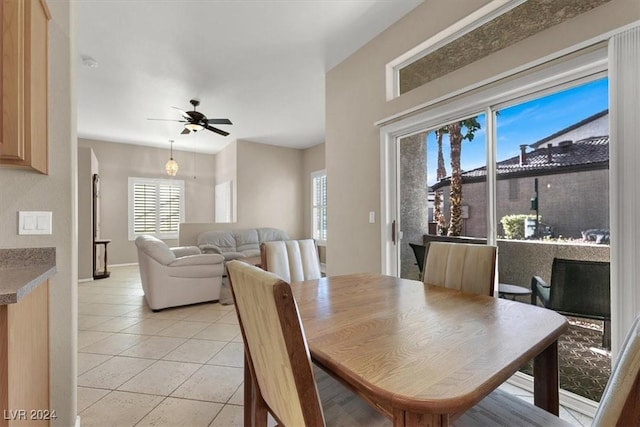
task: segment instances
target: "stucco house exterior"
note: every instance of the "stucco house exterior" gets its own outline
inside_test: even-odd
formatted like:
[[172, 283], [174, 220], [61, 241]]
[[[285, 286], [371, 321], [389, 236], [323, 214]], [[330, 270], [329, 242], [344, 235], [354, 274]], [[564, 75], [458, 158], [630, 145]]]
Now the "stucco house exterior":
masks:
[[[504, 215], [519, 214], [535, 214], [530, 201], [535, 195], [534, 181], [538, 178], [538, 206], [541, 222], [551, 227], [555, 236], [580, 239], [584, 230], [609, 228], [609, 155], [608, 110], [604, 110], [530, 145], [521, 145], [521, 155], [497, 162], [497, 214], [498, 222]], [[462, 173], [463, 191], [463, 236], [486, 237], [486, 166]], [[444, 205], [442, 211], [448, 219], [449, 207], [448, 195], [450, 187], [450, 176], [432, 186], [433, 191], [440, 190], [444, 193]], [[505, 235], [501, 229], [498, 235]]]

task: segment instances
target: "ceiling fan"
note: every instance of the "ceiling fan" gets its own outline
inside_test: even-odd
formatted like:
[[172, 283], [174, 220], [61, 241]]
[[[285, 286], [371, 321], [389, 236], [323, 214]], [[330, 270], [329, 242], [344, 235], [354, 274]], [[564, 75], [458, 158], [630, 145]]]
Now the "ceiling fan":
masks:
[[200, 101], [196, 99], [191, 99], [190, 102], [193, 107], [193, 111], [184, 111], [176, 107], [171, 107], [177, 109], [181, 114], [184, 120], [162, 119], [155, 119], [149, 118], [148, 120], [174, 121], [184, 123], [184, 129], [180, 134], [187, 134], [204, 129], [217, 133], [223, 136], [229, 135], [229, 133], [215, 127], [211, 126], [211, 124], [222, 125], [230, 125], [233, 123], [228, 119], [208, 119], [205, 115], [195, 110], [200, 103]]

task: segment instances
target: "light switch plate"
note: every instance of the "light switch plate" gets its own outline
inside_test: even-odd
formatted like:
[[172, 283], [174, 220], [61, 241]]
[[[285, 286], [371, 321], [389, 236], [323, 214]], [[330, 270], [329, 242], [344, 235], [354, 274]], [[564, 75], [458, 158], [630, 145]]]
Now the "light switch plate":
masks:
[[373, 224], [374, 222], [375, 224], [375, 211], [370, 211], [369, 214], [369, 223]]
[[18, 230], [18, 235], [52, 235], [52, 212], [48, 211], [19, 211]]

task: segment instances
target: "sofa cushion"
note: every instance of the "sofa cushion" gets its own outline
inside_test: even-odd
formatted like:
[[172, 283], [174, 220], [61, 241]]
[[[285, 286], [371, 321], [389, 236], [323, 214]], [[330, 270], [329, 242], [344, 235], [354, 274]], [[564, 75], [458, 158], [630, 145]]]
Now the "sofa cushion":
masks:
[[208, 244], [204, 244], [199, 246], [199, 250], [204, 254], [222, 254], [222, 252], [218, 246]]
[[203, 265], [222, 264], [224, 261], [224, 256], [217, 254], [198, 254], [196, 255], [189, 255], [178, 258], [169, 264], [169, 267], [190, 266]]
[[245, 253], [252, 250], [257, 251], [259, 255], [259, 246], [258, 233], [256, 229], [243, 229], [241, 230], [234, 230], [233, 233], [235, 238], [236, 244], [236, 251]]
[[149, 235], [144, 235], [136, 237], [135, 243], [138, 249], [161, 264], [166, 265], [175, 260], [176, 256], [166, 244], [161, 240]]
[[224, 256], [225, 261], [227, 261], [235, 259], [244, 259], [248, 256], [244, 253], [240, 252], [226, 252], [223, 254]]
[[232, 232], [228, 231], [210, 231], [202, 233], [198, 236], [198, 245], [204, 253], [203, 246], [206, 245], [211, 245], [215, 246], [219, 248], [221, 253], [230, 252], [236, 252], [236, 243], [235, 238]]
[[289, 240], [287, 233], [283, 230], [275, 228], [268, 228], [258, 228], [257, 230], [260, 243], [264, 242], [273, 241], [285, 240]]

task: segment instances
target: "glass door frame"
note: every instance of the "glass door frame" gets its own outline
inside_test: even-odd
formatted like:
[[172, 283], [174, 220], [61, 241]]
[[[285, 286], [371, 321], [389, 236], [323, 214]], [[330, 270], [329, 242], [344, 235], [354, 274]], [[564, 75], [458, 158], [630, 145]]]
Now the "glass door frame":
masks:
[[[381, 269], [383, 274], [398, 276], [400, 271], [400, 250], [399, 241], [392, 239], [393, 235], [401, 236], [399, 189], [399, 140], [406, 136], [437, 127], [482, 113], [486, 114], [487, 214], [487, 243], [497, 245], [496, 180], [496, 131], [495, 112], [511, 105], [517, 104], [593, 80], [608, 76], [608, 56], [606, 46], [600, 46], [585, 53], [553, 62], [537, 69], [533, 69], [521, 76], [476, 91], [468, 95], [459, 95], [424, 107], [418, 112], [412, 112], [400, 117], [394, 117], [392, 122], [382, 125], [380, 129], [381, 185]], [[570, 402], [575, 407], [582, 407], [587, 413], [595, 410], [586, 398], [583, 402]], [[612, 298], [612, 312], [615, 320], [615, 313], [618, 308], [618, 301]], [[618, 326], [612, 321], [612, 334], [616, 335]], [[610, 182], [611, 193], [615, 192], [615, 182]], [[574, 398], [560, 395], [563, 402]], [[612, 269], [616, 267], [616, 260], [612, 258]], [[521, 386], [532, 380], [520, 380]], [[613, 340], [613, 355], [617, 351]], [[399, 226], [392, 230], [395, 224]]]
[[462, 119], [485, 113], [487, 126], [486, 138], [487, 168], [487, 240], [489, 244], [496, 244], [497, 236], [495, 162], [496, 158], [495, 111], [517, 103], [589, 81], [607, 76], [607, 47], [601, 47], [582, 55], [555, 63], [506, 82], [465, 96], [458, 96], [451, 100], [424, 107], [421, 111], [381, 127], [380, 131], [381, 175], [381, 270], [383, 274], [397, 276], [399, 272], [399, 241], [397, 237], [401, 236], [398, 175], [399, 169], [399, 140], [404, 137]]

